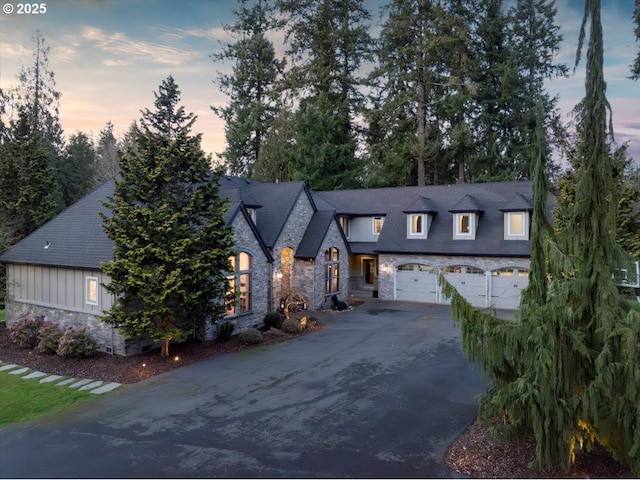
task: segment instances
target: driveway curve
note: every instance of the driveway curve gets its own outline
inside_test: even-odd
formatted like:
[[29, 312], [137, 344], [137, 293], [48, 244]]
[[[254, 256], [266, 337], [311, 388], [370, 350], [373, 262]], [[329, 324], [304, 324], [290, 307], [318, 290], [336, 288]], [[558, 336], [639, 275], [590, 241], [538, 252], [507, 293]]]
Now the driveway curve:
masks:
[[374, 299], [349, 312], [323, 314], [324, 329], [289, 342], [218, 357], [182, 368], [127, 387], [72, 410], [34, 423], [12, 425], [0, 429], [0, 473], [1, 477], [57, 478], [119, 477], [136, 478], [235, 477], [308, 478], [313, 477], [426, 478], [459, 476], [441, 462], [445, 449], [472, 421], [476, 412], [476, 396], [485, 386], [461, 351], [458, 330], [452, 325], [449, 306], [382, 301]]

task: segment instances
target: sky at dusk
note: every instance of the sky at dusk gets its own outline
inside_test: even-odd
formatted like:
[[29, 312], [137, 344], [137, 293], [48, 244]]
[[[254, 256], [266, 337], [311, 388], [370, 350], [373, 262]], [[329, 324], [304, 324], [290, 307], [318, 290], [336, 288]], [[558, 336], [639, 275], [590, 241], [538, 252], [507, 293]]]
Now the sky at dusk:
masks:
[[[222, 42], [230, 40], [222, 28], [224, 24], [232, 23], [236, 1], [225, 0], [47, 0], [45, 14], [17, 14], [18, 1], [0, 0], [4, 8], [0, 16], [0, 88], [8, 90], [18, 85], [17, 73], [33, 64], [33, 33], [39, 29], [50, 49], [49, 65], [55, 76], [57, 90], [61, 92], [60, 120], [66, 136], [79, 131], [92, 132], [95, 138], [108, 121], [113, 122], [117, 137], [126, 131], [133, 120], [139, 119], [141, 109], [153, 108], [154, 92], [170, 73], [180, 87], [182, 103], [187, 111], [198, 116], [193, 132], [203, 134], [202, 149], [214, 155], [225, 150], [224, 123], [211, 111], [210, 106], [224, 106], [228, 100], [212, 82], [218, 71], [228, 71], [231, 66], [212, 62], [210, 54], [220, 51]], [[617, 144], [629, 141], [631, 155], [640, 165], [640, 83], [629, 80], [629, 68], [639, 48], [633, 32], [633, 0], [602, 0], [607, 93], [612, 109]], [[557, 21], [564, 39], [557, 61], [573, 67], [580, 23], [583, 15], [584, 0], [557, 0]], [[565, 115], [584, 97], [584, 59], [570, 78], [548, 81], [548, 89], [551, 94], [560, 96], [559, 105]], [[381, 0], [364, 0], [372, 15], [372, 24], [379, 29]], [[274, 44], [281, 50], [282, 39], [273, 37]], [[6, 13], [7, 3], [13, 7], [13, 13]]]

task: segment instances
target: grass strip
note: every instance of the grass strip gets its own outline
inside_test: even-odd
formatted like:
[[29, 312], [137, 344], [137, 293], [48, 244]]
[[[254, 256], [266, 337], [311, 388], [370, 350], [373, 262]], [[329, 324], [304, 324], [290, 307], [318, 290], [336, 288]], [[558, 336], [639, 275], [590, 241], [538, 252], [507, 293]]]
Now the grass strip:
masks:
[[41, 384], [38, 379], [22, 379], [20, 375], [12, 375], [3, 371], [0, 375], [0, 415], [0, 425], [33, 420], [49, 413], [58, 412], [97, 397], [88, 391], [79, 391], [63, 386], [57, 386], [47, 383]]

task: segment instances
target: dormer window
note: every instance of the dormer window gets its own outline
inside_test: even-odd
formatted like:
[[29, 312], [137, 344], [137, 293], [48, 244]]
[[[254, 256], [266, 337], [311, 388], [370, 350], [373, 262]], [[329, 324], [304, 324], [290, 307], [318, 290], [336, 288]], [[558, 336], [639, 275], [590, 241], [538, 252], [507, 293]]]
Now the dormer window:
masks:
[[342, 216], [339, 218], [341, 227], [346, 238], [349, 238], [349, 217], [345, 216]]
[[525, 211], [515, 211], [511, 212], [504, 212], [504, 240], [528, 240], [529, 236], [529, 217], [530, 213]]
[[504, 217], [504, 240], [529, 240], [529, 221], [532, 210], [532, 208], [528, 200], [522, 194], [516, 194], [504, 207], [500, 209], [503, 213]]
[[430, 199], [425, 197], [418, 197], [407, 209], [402, 212], [406, 214], [407, 222], [407, 239], [427, 239], [428, 233], [433, 216], [437, 213]]
[[424, 235], [424, 228], [425, 218], [424, 220], [425, 214], [410, 214], [410, 235]]
[[453, 223], [453, 240], [475, 240], [477, 231], [479, 217], [483, 212], [477, 200], [472, 195], [465, 195], [452, 209], [448, 211], [452, 213]]

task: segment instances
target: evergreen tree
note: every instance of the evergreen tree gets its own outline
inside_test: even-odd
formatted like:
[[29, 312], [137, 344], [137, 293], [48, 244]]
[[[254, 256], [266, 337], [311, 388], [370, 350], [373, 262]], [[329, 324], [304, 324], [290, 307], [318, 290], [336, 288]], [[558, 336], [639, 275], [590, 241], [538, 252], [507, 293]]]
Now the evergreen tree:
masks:
[[536, 442], [536, 464], [540, 467], [571, 467], [576, 447], [589, 451], [596, 442], [607, 448], [614, 458], [629, 465], [636, 474], [640, 474], [640, 354], [640, 313], [622, 310], [612, 273], [625, 258], [616, 242], [616, 221], [621, 178], [620, 161], [610, 150], [610, 133], [607, 127], [607, 103], [603, 70], [603, 39], [599, 0], [586, 0], [585, 16], [581, 27], [576, 62], [578, 66], [585, 35], [589, 32], [586, 74], [586, 93], [579, 112], [578, 167], [574, 176], [575, 202], [568, 212], [564, 229], [556, 238], [545, 224], [544, 141], [544, 115], [538, 112], [536, 125], [537, 151], [532, 238], [530, 285], [523, 294], [516, 322], [502, 321], [491, 315], [474, 309], [441, 277], [446, 293], [452, 295], [453, 315], [462, 325], [463, 345], [470, 359], [478, 362], [490, 380], [490, 389], [479, 405], [485, 418], [501, 418], [504, 423], [494, 429], [507, 437], [532, 433]]
[[438, 2], [427, 0], [394, 0], [388, 7], [387, 19], [383, 25], [376, 52], [377, 64], [368, 78], [374, 87], [373, 108], [368, 111], [370, 154], [371, 160], [379, 172], [375, 175], [388, 178], [389, 185], [424, 185], [427, 176], [436, 180], [438, 168], [435, 164], [430, 166], [431, 173], [427, 175], [427, 163], [430, 158], [435, 163], [441, 147], [436, 131], [438, 127], [433, 107], [439, 98], [435, 88], [443, 83], [443, 73], [439, 68], [439, 60], [446, 54], [442, 48], [439, 40], [444, 34], [440, 27], [444, 21], [445, 12]]
[[[368, 31], [369, 14], [361, 0], [281, 0], [280, 5], [284, 14], [289, 16], [286, 38], [288, 45], [288, 53], [293, 63], [285, 78], [285, 84], [290, 94], [300, 105], [300, 114], [294, 117], [294, 124], [299, 118], [304, 124], [295, 127], [298, 133], [295, 146], [301, 145], [301, 151], [295, 155], [302, 160], [296, 163], [297, 179], [314, 179], [316, 166], [303, 159], [306, 138], [313, 137], [322, 142], [317, 145], [318, 151], [340, 156], [333, 158], [325, 157], [321, 162], [327, 167], [333, 160], [342, 170], [343, 177], [339, 183], [344, 187], [357, 187], [361, 181], [356, 151], [359, 135], [355, 120], [363, 108], [363, 97], [359, 89], [365, 82], [359, 75], [359, 68], [369, 59], [372, 41]], [[312, 117], [324, 119], [315, 126], [308, 120]], [[311, 171], [305, 172], [305, 166], [312, 167]], [[318, 128], [316, 132], [310, 132], [308, 128]], [[338, 188], [337, 184], [329, 187]]]
[[213, 172], [209, 169], [210, 160], [201, 149], [201, 136], [190, 134], [196, 118], [179, 105], [179, 89], [170, 75], [160, 86], [155, 96], [155, 111], [143, 110], [139, 127], [132, 128], [136, 148], [129, 147], [121, 160], [121, 177], [115, 181], [115, 190], [106, 205], [113, 212], [113, 216], [103, 216], [105, 232], [115, 245], [113, 260], [103, 265], [103, 272], [112, 279], [106, 288], [118, 299], [102, 320], [117, 327], [126, 335], [133, 336], [148, 334], [157, 341], [162, 341], [162, 356], [168, 356], [170, 340], [182, 341], [202, 328], [205, 321], [216, 321], [224, 315], [228, 286], [225, 274], [230, 270], [229, 258], [232, 253], [233, 236], [223, 217], [227, 204], [218, 196], [221, 171]]
[[101, 185], [108, 181], [117, 177], [119, 170], [119, 156], [117, 140], [113, 132], [113, 125], [110, 120], [100, 132], [96, 149], [96, 158], [94, 171], [95, 185]]
[[[636, 39], [636, 42], [640, 40], [640, 0], [635, 0], [634, 5], [634, 9], [633, 18], [635, 25], [635, 29], [634, 31]], [[636, 56], [635, 60], [631, 66], [631, 72], [632, 74], [630, 78], [637, 81], [640, 77], [640, 50]]]
[[78, 132], [70, 137], [65, 149], [65, 154], [59, 168], [59, 173], [61, 174], [63, 199], [65, 206], [69, 206], [90, 192], [95, 187], [94, 176], [94, 166], [96, 159], [96, 151], [92, 141], [84, 132]]
[[292, 158], [294, 150], [294, 135], [291, 116], [287, 108], [281, 108], [275, 119], [271, 129], [267, 137], [264, 142], [254, 167], [254, 179], [270, 182], [284, 182], [292, 180], [292, 175], [291, 168], [293, 163]]
[[284, 62], [276, 58], [273, 43], [267, 39], [268, 33], [279, 26], [279, 22], [275, 20], [272, 0], [258, 0], [250, 4], [250, 0], [240, 0], [240, 8], [234, 12], [237, 18], [236, 23], [225, 26], [225, 31], [239, 39], [234, 44], [226, 44], [222, 52], [211, 56], [213, 60], [222, 62], [229, 60], [235, 61], [232, 74], [219, 73], [216, 82], [222, 91], [230, 97], [230, 103], [225, 107], [212, 107], [213, 111], [225, 121], [226, 149], [221, 155], [230, 174], [252, 177], [254, 165], [259, 157], [260, 150], [277, 113], [275, 105], [276, 95], [276, 83], [283, 70]]

